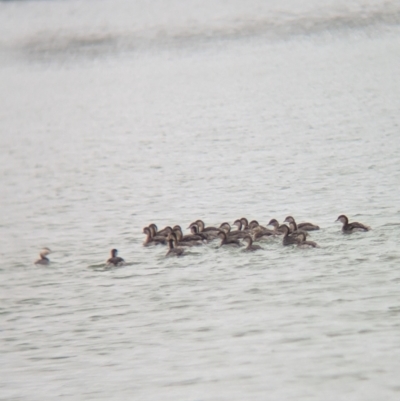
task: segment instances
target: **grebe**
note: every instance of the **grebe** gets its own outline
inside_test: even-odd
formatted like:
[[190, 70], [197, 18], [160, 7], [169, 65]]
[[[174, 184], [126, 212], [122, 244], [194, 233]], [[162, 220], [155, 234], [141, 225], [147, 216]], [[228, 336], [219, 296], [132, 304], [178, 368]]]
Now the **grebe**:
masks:
[[191, 236], [194, 238], [190, 239], [187, 235], [185, 239], [184, 237], [181, 230], [177, 228], [174, 228], [173, 233], [175, 234], [176, 238], [176, 246], [197, 246], [202, 245], [204, 240], [200, 237], [195, 238], [197, 237], [195, 235]]
[[233, 224], [233, 225], [237, 226], [239, 232], [240, 231], [249, 231], [249, 226], [248, 221], [246, 218], [242, 217], [241, 219], [237, 219]]
[[212, 240], [218, 238], [217, 234], [220, 232], [220, 229], [215, 227], [204, 227], [204, 222], [201, 220], [197, 220], [197, 221], [190, 224], [188, 228], [189, 228], [193, 234], [193, 232], [192, 228], [196, 226], [196, 232], [201, 234], [205, 236], [208, 240]]
[[229, 223], [228, 222], [224, 222], [220, 224], [219, 228], [220, 232], [221, 230], [227, 234], [228, 235], [230, 233], [231, 227]]
[[249, 224], [249, 229], [254, 229], [256, 227], [260, 226], [257, 220], [252, 220]]
[[249, 221], [245, 218], [247, 217], [241, 217], [240, 219], [234, 220], [236, 221], [232, 224], [235, 226], [237, 226], [238, 230], [241, 231], [248, 231], [249, 229]]
[[238, 231], [240, 230], [231, 231], [231, 227], [229, 223], [227, 222], [225, 222], [220, 225], [220, 231], [224, 232], [228, 238], [236, 239], [240, 238], [244, 238], [244, 237], [249, 234], [245, 231]]
[[249, 226], [253, 234], [254, 240], [256, 240], [260, 239], [265, 236], [266, 237], [273, 236], [276, 234], [275, 231], [269, 229], [263, 226], [259, 225], [258, 221], [254, 220], [249, 224]]
[[297, 230], [312, 231], [321, 229], [318, 226], [308, 222], [300, 223], [301, 224], [296, 224], [295, 219], [291, 216], [287, 216], [284, 222], [288, 222], [290, 224], [294, 224], [295, 228], [295, 232]]
[[40, 253], [40, 259], [37, 260], [33, 263], [35, 264], [46, 265], [50, 264], [50, 261], [46, 256], [51, 253], [51, 250], [48, 248], [46, 247], [42, 249]]
[[179, 242], [188, 241], [200, 241], [207, 240], [207, 236], [201, 233], [183, 235], [183, 233], [181, 228], [179, 225], [175, 225], [173, 228], [173, 230], [174, 232], [179, 231], [181, 235], [181, 240], [180, 238]]
[[169, 249], [166, 255], [166, 257], [173, 256], [180, 256], [182, 255], [184, 251], [182, 248], [178, 248], [177, 245], [177, 238], [175, 234], [176, 233], [170, 233], [167, 239]]
[[224, 245], [229, 245], [231, 246], [240, 247], [241, 245], [240, 241], [236, 238], [229, 238], [225, 232], [221, 231], [218, 235], [221, 239], [220, 247], [222, 247]]
[[168, 237], [168, 235], [172, 232], [172, 228], [169, 226], [167, 226], [161, 230], [156, 232], [155, 235], [155, 236], [159, 236]]
[[123, 258], [117, 256], [118, 251], [116, 250], [118, 249], [112, 249], [111, 252], [111, 258], [108, 259], [106, 263], [109, 265], [119, 266], [123, 265], [125, 261], [124, 260]]
[[253, 241], [250, 235], [248, 235], [242, 239], [243, 242], [247, 242], [248, 245], [247, 246], [243, 251], [254, 251], [263, 249], [261, 246], [257, 245], [253, 245]]
[[267, 226], [271, 226], [275, 229], [271, 230], [277, 235], [279, 235], [283, 234], [283, 231], [279, 229], [280, 225], [278, 221], [275, 219], [271, 219], [267, 225]]
[[307, 242], [305, 233], [302, 232], [298, 234], [296, 238], [298, 242], [297, 246], [301, 248], [315, 248], [319, 247], [317, 243], [313, 241], [308, 241]]
[[191, 228], [192, 225], [196, 224], [198, 227], [200, 233], [213, 232], [217, 232], [221, 231], [217, 228], [215, 227], [205, 227], [205, 225], [203, 221], [202, 220], [198, 220], [190, 224], [188, 228]]
[[340, 221], [343, 225], [342, 228], [342, 232], [345, 233], [351, 233], [359, 231], [368, 231], [372, 228], [361, 223], [355, 222], [349, 223], [348, 220], [347, 216], [343, 215], [340, 215], [337, 219], [336, 221]]
[[154, 231], [150, 226], [148, 227], [143, 228], [143, 233], [147, 235], [147, 236], [144, 242], [143, 241], [143, 246], [155, 245], [162, 244], [166, 244], [166, 238], [162, 236], [154, 236]]
[[297, 240], [295, 236], [289, 235], [290, 234], [289, 227], [285, 225], [280, 225], [279, 228], [284, 234], [283, 240], [282, 242], [284, 246], [295, 244], [297, 244]]
[[219, 231], [209, 231], [205, 232], [205, 231], [200, 232], [199, 228], [197, 224], [191, 224], [190, 229], [192, 234], [195, 235], [200, 234], [205, 237], [208, 241], [218, 238], [218, 235]]

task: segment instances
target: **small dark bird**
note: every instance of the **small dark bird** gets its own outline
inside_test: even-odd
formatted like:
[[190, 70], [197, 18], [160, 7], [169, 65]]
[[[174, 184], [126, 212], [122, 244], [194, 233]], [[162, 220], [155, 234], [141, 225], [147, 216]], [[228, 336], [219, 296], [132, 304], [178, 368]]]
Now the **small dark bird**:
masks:
[[143, 246], [155, 245], [162, 244], [166, 244], [166, 238], [163, 236], [159, 236], [155, 234], [156, 232], [154, 228], [154, 224], [143, 228], [143, 233], [147, 235], [147, 236], [144, 242], [143, 241]]
[[240, 247], [241, 245], [240, 241], [236, 238], [231, 238], [227, 237], [227, 234], [223, 231], [221, 231], [218, 235], [219, 238], [221, 238], [220, 248], [221, 247], [224, 245], [228, 245], [231, 246]]
[[279, 229], [280, 225], [278, 221], [275, 219], [271, 219], [267, 225], [267, 226], [271, 226], [275, 229], [273, 231], [276, 235], [280, 235], [283, 234], [283, 231]]
[[251, 236], [247, 235], [249, 236], [244, 237], [242, 241], [245, 242], [247, 242], [247, 247], [242, 251], [254, 251], [263, 249], [261, 246], [257, 245], [253, 245], [253, 241], [251, 237]]
[[318, 226], [308, 222], [297, 224], [292, 216], [287, 216], [284, 222], [287, 222], [294, 227], [294, 231], [300, 230], [307, 231], [312, 231], [321, 229]]
[[175, 234], [176, 233], [171, 233], [167, 238], [168, 245], [169, 249], [166, 255], [166, 257], [173, 256], [180, 256], [184, 253], [184, 249], [177, 247], [177, 238]]
[[39, 259], [34, 262], [35, 264], [46, 265], [50, 264], [50, 261], [46, 256], [51, 253], [51, 251], [50, 249], [46, 247], [47, 248], [43, 248], [40, 253], [40, 259]]
[[319, 247], [317, 243], [313, 241], [308, 241], [307, 242], [305, 233], [299, 233], [297, 237], [298, 244], [297, 245], [298, 247], [303, 248], [315, 248]]
[[283, 224], [277, 228], [282, 231], [284, 234], [282, 244], [285, 246], [296, 244], [297, 244], [297, 238], [291, 235], [290, 236], [290, 232], [289, 227]]
[[117, 256], [118, 250], [116, 249], [112, 249], [111, 252], [111, 258], [108, 259], [106, 263], [109, 265], [120, 266], [124, 264], [125, 262], [123, 258]]
[[351, 233], [359, 231], [368, 231], [372, 228], [361, 223], [355, 222], [349, 223], [348, 220], [347, 216], [343, 215], [340, 215], [337, 219], [336, 221], [340, 221], [343, 225], [342, 228], [342, 232], [345, 233]]

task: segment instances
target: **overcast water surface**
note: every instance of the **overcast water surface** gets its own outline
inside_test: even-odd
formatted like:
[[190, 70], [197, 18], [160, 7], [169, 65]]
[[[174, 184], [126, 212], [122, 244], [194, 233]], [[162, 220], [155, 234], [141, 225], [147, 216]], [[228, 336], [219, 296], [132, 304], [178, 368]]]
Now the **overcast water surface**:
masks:
[[[0, 172], [1, 178], [0, 257], [0, 347], [1, 353], [0, 400], [99, 400], [232, 401], [255, 400], [359, 401], [398, 400], [400, 396], [400, 167], [400, 8], [395, 2], [371, 1], [173, 1], [12, 1], [0, 2]], [[244, 217], [266, 225], [272, 217], [282, 222], [287, 214], [322, 227], [310, 236], [321, 248], [283, 247], [280, 238], [262, 241], [263, 250], [249, 255], [238, 249], [218, 248], [218, 241], [186, 250], [184, 258], [165, 258], [166, 247], [143, 247], [143, 227], [149, 224], [186, 226], [200, 217], [210, 226]], [[343, 235], [336, 219], [342, 213], [373, 228], [370, 232]], [[110, 248], [116, 248], [128, 264], [120, 268], [106, 268]], [[50, 267], [33, 265], [42, 246], [52, 248]]]

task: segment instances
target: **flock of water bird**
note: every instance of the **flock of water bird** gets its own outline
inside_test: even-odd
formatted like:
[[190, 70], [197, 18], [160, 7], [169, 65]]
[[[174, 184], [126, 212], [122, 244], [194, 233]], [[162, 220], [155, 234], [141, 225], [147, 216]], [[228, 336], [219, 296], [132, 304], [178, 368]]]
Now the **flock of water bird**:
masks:
[[[219, 247], [225, 246], [236, 247], [245, 247], [242, 251], [251, 252], [264, 249], [259, 245], [253, 243], [266, 238], [281, 237], [283, 246], [293, 245], [302, 248], [315, 248], [319, 245], [312, 241], [307, 240], [308, 232], [321, 229], [317, 225], [306, 222], [297, 224], [293, 216], [287, 216], [282, 225], [275, 219], [270, 220], [266, 226], [262, 226], [255, 220], [250, 222], [244, 217], [236, 220], [232, 225], [237, 227], [234, 231], [229, 223], [225, 222], [216, 227], [206, 227], [202, 220], [198, 220], [189, 224], [190, 234], [184, 235], [181, 226], [177, 225], [173, 227], [167, 226], [161, 230], [153, 223], [143, 229], [143, 233], [147, 236], [142, 246], [168, 245], [167, 257], [183, 255], [185, 247], [201, 246], [217, 239], [221, 240]], [[369, 231], [370, 227], [358, 222], [349, 223], [348, 218], [344, 215], [340, 215], [337, 220], [342, 223], [342, 233], [349, 234], [358, 231]], [[120, 266], [125, 263], [124, 259], [118, 256], [118, 249], [111, 249], [111, 257], [107, 260], [106, 265]], [[47, 265], [51, 262], [47, 256], [51, 252], [50, 248], [43, 248], [40, 253], [40, 258], [34, 264]]]

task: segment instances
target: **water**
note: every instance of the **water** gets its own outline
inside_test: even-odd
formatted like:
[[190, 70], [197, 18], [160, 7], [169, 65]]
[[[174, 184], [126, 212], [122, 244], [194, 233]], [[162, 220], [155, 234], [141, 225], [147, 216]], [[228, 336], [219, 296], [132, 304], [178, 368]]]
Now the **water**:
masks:
[[[59, 397], [76, 400], [122, 399], [149, 400], [397, 400], [399, 396], [399, 224], [400, 144], [399, 7], [379, 1], [327, 2], [158, 2], [0, 2], [1, 220], [1, 368], [0, 398], [6, 400], [44, 400]], [[236, 249], [218, 249], [216, 243], [190, 250], [182, 259], [165, 259], [166, 248], [143, 248], [142, 228], [150, 223], [186, 226], [198, 217], [213, 225], [245, 216], [265, 224], [273, 217], [281, 221], [289, 214], [322, 227], [310, 237], [320, 245], [320, 249], [283, 248], [279, 240], [263, 242], [264, 251], [248, 255]], [[344, 236], [333, 222], [342, 213], [373, 228], [370, 232]], [[124, 268], [106, 269], [104, 262], [113, 246], [128, 263]], [[32, 265], [44, 245], [54, 250], [49, 268]]]

